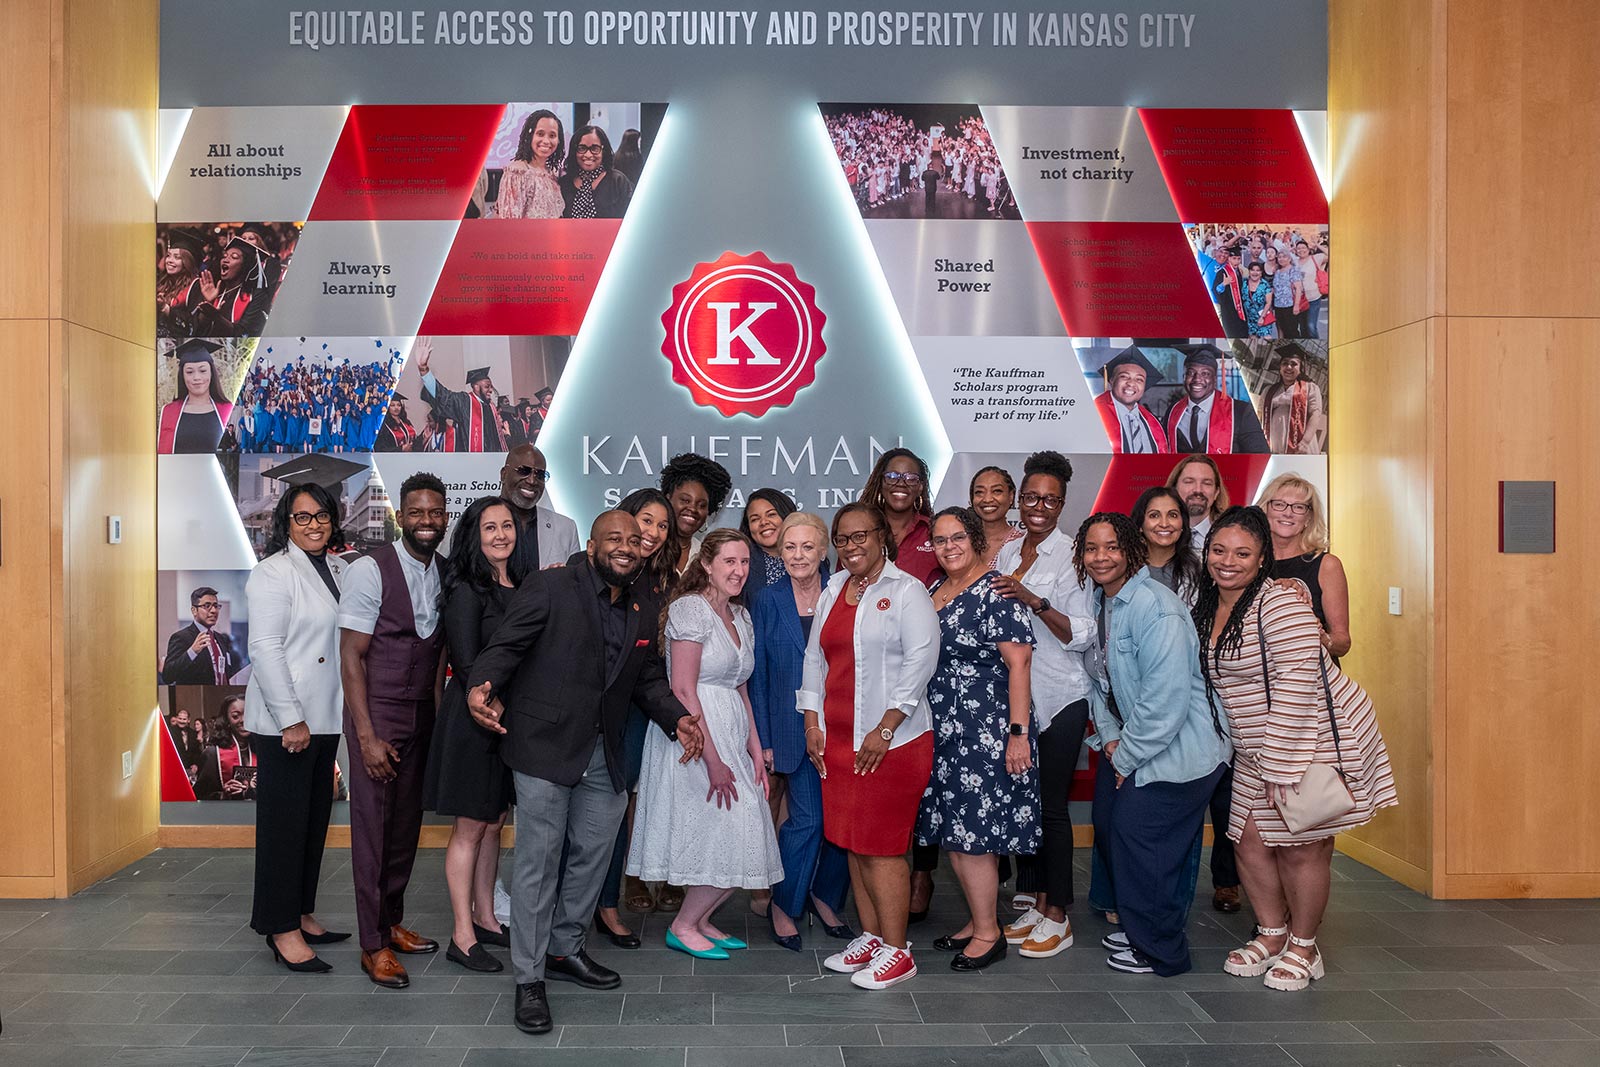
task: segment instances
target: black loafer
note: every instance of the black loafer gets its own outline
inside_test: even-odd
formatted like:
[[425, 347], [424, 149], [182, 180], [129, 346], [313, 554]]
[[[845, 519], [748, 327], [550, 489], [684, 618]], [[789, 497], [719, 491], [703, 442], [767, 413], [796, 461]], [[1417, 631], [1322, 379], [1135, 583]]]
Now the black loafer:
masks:
[[572, 982], [586, 988], [604, 990], [618, 987], [622, 980], [620, 974], [600, 964], [581, 951], [564, 957], [546, 955], [545, 968], [547, 979]]
[[482, 973], [497, 973], [503, 971], [504, 965], [486, 950], [481, 942], [474, 943], [470, 950], [462, 951], [452, 938], [448, 944], [446, 955], [448, 959], [469, 970]]
[[515, 1025], [521, 1031], [531, 1034], [541, 1034], [550, 1032], [553, 1026], [544, 981], [537, 981], [530, 983], [517, 985], [514, 1018]]
[[963, 972], [971, 972], [980, 971], [1006, 957], [1008, 948], [1005, 938], [1001, 935], [993, 946], [981, 956], [975, 957], [968, 956], [964, 951], [955, 956], [951, 962], [951, 970]]
[[934, 940], [932, 944], [934, 949], [944, 952], [961, 952], [973, 938], [969, 937], [960, 937], [952, 935], [944, 935]]
[[473, 928], [477, 941], [484, 944], [508, 948], [510, 948], [509, 927], [497, 923], [494, 929], [486, 928], [474, 923]]

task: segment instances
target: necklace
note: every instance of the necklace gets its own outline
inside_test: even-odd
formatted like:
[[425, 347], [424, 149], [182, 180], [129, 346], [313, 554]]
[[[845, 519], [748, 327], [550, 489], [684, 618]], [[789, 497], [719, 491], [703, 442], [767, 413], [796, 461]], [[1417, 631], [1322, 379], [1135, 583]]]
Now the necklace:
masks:
[[855, 603], [859, 603], [864, 595], [865, 589], [882, 574], [881, 564], [878, 569], [870, 574], [864, 575], [854, 580], [854, 593]]

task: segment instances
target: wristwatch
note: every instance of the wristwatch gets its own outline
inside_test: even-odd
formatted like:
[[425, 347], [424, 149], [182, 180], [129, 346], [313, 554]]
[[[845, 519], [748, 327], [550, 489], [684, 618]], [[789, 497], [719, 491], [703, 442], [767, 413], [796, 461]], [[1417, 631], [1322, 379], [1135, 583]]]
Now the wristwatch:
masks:
[[895, 732], [890, 728], [886, 726], [880, 726], [878, 733], [881, 738], [887, 742], [892, 741]]
[[1013, 722], [1009, 724], [1009, 731], [1012, 736], [1025, 736], [1025, 727], [1021, 724]]
[[1033, 613], [1037, 616], [1041, 616], [1051, 610], [1051, 604], [1048, 598], [1041, 598], [1038, 606], [1035, 608]]

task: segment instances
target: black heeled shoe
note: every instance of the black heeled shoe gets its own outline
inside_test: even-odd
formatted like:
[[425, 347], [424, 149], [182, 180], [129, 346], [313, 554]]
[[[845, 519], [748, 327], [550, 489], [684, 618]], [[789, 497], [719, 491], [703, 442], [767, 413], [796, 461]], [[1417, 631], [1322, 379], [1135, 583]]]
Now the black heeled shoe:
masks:
[[856, 938], [856, 932], [846, 923], [835, 925], [829, 925], [821, 916], [814, 899], [808, 897], [806, 911], [820, 923], [829, 937], [841, 940], [850, 941]]
[[961, 937], [954, 935], [943, 935], [932, 942], [933, 949], [944, 952], [961, 952], [972, 940], [971, 936]]
[[326, 931], [316, 934], [306, 931], [302, 928], [301, 932], [304, 940], [309, 944], [317, 945], [339, 943], [350, 939], [352, 935], [347, 932], [340, 932]]
[[802, 939], [799, 933], [792, 935], [780, 935], [776, 930], [774, 916], [774, 908], [769, 906], [767, 916], [771, 940], [785, 949], [798, 953], [802, 951]]
[[593, 917], [596, 930], [610, 940], [614, 946], [624, 949], [639, 949], [642, 943], [637, 933], [619, 934], [606, 923], [597, 909]]
[[1008, 944], [1002, 935], [991, 948], [981, 956], [975, 957], [968, 956], [964, 950], [953, 958], [950, 965], [952, 970], [963, 972], [981, 971], [987, 967], [1006, 958], [1008, 949]]
[[332, 970], [331, 965], [314, 954], [309, 960], [296, 963], [286, 960], [276, 946], [273, 935], [266, 935], [265, 940], [274, 957], [275, 961], [281, 963], [290, 971], [296, 973], [325, 973]]

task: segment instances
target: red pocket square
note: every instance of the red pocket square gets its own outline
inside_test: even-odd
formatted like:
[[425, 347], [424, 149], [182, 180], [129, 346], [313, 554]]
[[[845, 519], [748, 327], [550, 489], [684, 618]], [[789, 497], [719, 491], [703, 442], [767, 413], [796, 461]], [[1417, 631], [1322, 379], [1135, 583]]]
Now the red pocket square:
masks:
[[636, 642], [635, 648], [640, 648], [647, 647], [651, 642], [647, 639], [641, 639]]

